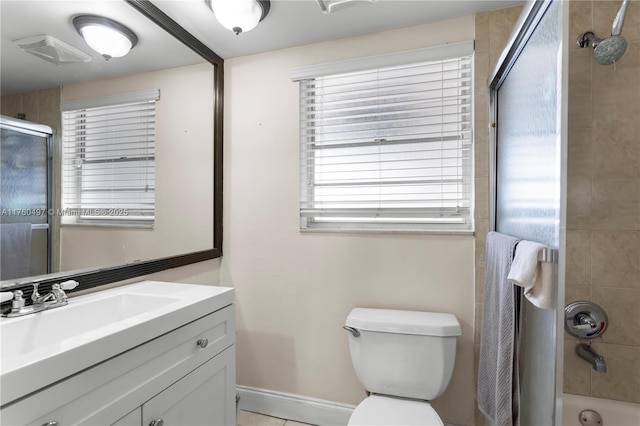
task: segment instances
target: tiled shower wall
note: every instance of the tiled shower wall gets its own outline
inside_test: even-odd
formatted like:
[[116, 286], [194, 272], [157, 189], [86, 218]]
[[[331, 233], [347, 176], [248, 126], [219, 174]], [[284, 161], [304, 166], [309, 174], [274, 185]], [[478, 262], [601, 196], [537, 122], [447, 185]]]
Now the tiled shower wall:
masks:
[[602, 306], [609, 315], [609, 328], [602, 337], [591, 341], [595, 351], [604, 357], [607, 364], [607, 373], [595, 372], [588, 363], [575, 355], [576, 341], [565, 332], [564, 391], [568, 393], [640, 403], [640, 1], [632, 0], [629, 5], [622, 36], [628, 41], [627, 52], [616, 65], [602, 66], [593, 61], [590, 49], [580, 49], [575, 42], [579, 34], [590, 30], [600, 37], [608, 37], [620, 1], [574, 1], [570, 2], [569, 63], [569, 130], [566, 301], [590, 300]]
[[48, 125], [56, 129], [60, 129], [61, 124], [60, 109], [60, 87], [55, 87], [44, 89], [27, 92], [5, 95], [1, 96], [0, 109], [2, 115], [13, 117], [18, 114], [25, 114], [25, 120], [33, 122]]

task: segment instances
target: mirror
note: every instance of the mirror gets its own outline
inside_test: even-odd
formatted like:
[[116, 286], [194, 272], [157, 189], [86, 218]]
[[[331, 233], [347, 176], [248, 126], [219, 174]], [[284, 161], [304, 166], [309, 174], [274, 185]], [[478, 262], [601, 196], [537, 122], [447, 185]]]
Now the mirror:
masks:
[[[34, 280], [46, 282], [60, 277], [83, 276], [81, 289], [221, 256], [221, 180], [222, 60], [148, 1], [1, 1], [1, 114], [55, 128], [50, 154], [51, 175], [48, 192], [53, 195], [44, 216], [36, 217], [31, 231], [29, 272], [3, 280], [0, 285], [4, 289], [23, 285]], [[156, 103], [154, 181], [155, 209], [153, 223], [142, 226], [129, 223], [67, 223], [65, 216], [71, 214], [61, 202], [63, 178], [63, 136], [59, 106], [69, 102], [136, 92], [159, 88], [159, 99]], [[126, 56], [107, 60], [91, 49], [73, 27], [72, 20], [79, 15], [96, 15], [110, 18], [131, 29], [138, 36], [138, 42]], [[14, 41], [47, 34], [90, 56], [89, 61], [56, 65], [21, 49]], [[28, 202], [21, 212], [3, 205], [2, 225], [31, 221]], [[10, 192], [24, 198], [23, 185], [12, 191], [4, 188], [0, 198], [5, 205]], [[48, 269], [53, 275], [40, 276]], [[1, 167], [7, 171], [10, 165], [3, 163]]]

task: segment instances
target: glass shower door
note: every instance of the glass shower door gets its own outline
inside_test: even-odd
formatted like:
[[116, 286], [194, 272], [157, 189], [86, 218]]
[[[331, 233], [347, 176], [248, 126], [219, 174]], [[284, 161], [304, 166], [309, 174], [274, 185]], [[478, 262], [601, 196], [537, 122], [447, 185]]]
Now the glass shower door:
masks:
[[[562, 94], [563, 66], [563, 7], [560, 1], [547, 2], [537, 10], [537, 16], [526, 33], [511, 46], [512, 58], [502, 75], [497, 74], [492, 84], [492, 100], [496, 128], [494, 166], [495, 180], [493, 230], [519, 238], [538, 242], [556, 250], [560, 249], [564, 235], [564, 221], [561, 214], [562, 170], [563, 119]], [[525, 346], [523, 379], [520, 397], [520, 424], [525, 425], [546, 425], [559, 424], [561, 418], [556, 418], [557, 360], [558, 339], [557, 334], [557, 312], [554, 304], [552, 309], [538, 309], [526, 300], [523, 304]], [[553, 279], [558, 289], [558, 270], [556, 266]]]
[[[1, 257], [9, 257], [12, 252], [28, 251], [27, 270], [23, 267], [10, 271], [5, 267], [1, 275], [2, 280], [45, 274], [51, 271], [50, 248], [50, 235], [49, 210], [51, 206], [50, 166], [49, 147], [52, 135], [46, 131], [49, 127], [2, 117], [0, 152], [0, 225], [5, 229], [4, 236], [0, 234], [3, 240]], [[6, 241], [12, 236], [7, 225], [29, 224], [31, 228], [30, 250], [16, 247], [21, 241]]]

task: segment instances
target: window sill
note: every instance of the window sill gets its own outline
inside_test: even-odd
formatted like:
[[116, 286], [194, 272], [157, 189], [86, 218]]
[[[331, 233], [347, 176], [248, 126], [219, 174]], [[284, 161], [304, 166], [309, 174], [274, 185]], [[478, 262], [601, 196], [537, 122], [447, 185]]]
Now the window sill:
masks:
[[337, 234], [402, 234], [425, 235], [437, 235], [460, 236], [474, 236], [476, 231], [470, 230], [461, 230], [457, 231], [451, 230], [416, 229], [367, 229], [345, 228], [300, 228], [300, 234], [315, 234], [313, 233], [324, 234], [328, 233]]
[[95, 223], [61, 223], [60, 227], [71, 227], [94, 228], [120, 228], [151, 229], [155, 228], [153, 223], [103, 223], [97, 222]]

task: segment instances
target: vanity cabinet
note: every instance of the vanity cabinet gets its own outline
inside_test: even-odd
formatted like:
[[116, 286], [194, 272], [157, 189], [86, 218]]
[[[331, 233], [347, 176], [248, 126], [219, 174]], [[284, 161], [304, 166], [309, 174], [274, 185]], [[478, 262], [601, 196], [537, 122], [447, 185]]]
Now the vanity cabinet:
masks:
[[142, 421], [142, 407], [138, 407], [137, 409], [128, 414], [124, 417], [111, 425], [109, 426], [140, 426]]
[[[227, 350], [222, 354], [211, 359], [184, 378], [169, 387], [142, 406], [142, 425], [154, 426], [153, 422], [161, 418], [165, 425], [235, 425], [235, 416], [230, 415], [235, 411], [235, 393], [230, 395], [226, 390], [228, 383], [229, 367], [235, 363], [235, 353]], [[210, 398], [214, 394], [218, 398]]]
[[228, 400], [227, 386], [229, 382], [228, 377], [231, 368], [235, 363], [235, 355], [233, 351], [225, 350], [223, 353], [213, 358], [121, 419], [111, 425], [114, 426], [158, 426], [160, 419], [165, 426], [176, 425], [235, 425], [235, 418], [229, 410], [229, 406], [235, 407], [235, 396], [231, 395], [232, 401]]
[[235, 425], [235, 337], [234, 306], [230, 305], [146, 342], [143, 337], [140, 345], [8, 405], [2, 408], [0, 421], [5, 425], [32, 425], [39, 426], [56, 422], [61, 426], [83, 425], [152, 426], [161, 424], [160, 419], [165, 426]]

